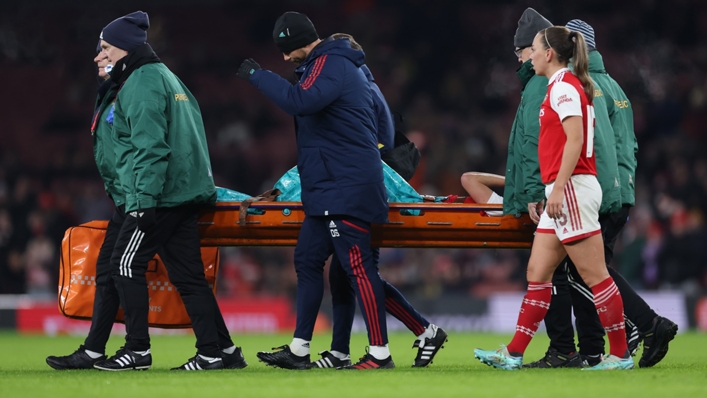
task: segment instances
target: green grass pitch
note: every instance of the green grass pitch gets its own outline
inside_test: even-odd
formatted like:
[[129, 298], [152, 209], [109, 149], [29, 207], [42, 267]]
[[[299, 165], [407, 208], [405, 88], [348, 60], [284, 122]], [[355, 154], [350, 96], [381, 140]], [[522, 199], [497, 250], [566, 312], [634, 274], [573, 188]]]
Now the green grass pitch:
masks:
[[[180, 365], [195, 353], [193, 336], [155, 336], [152, 341], [153, 369], [141, 372], [55, 371], [45, 364], [46, 355], [67, 355], [83, 343], [81, 338], [65, 337], [24, 336], [7, 333], [0, 335], [0, 398], [65, 397], [166, 397], [227, 398], [254, 397], [396, 397], [544, 397], [707, 397], [707, 334], [690, 333], [678, 335], [665, 359], [654, 368], [607, 372], [589, 372], [573, 369], [502, 371], [480, 364], [473, 356], [473, 348], [480, 347], [489, 349], [508, 342], [509, 336], [488, 334], [450, 333], [450, 340], [428, 369], [414, 369], [410, 367], [415, 354], [411, 346], [414, 338], [409, 334], [394, 334], [390, 336], [390, 345], [397, 369], [381, 371], [346, 371], [326, 370], [292, 371], [267, 367], [257, 361], [254, 353], [290, 342], [291, 335], [234, 335], [235, 344], [242, 346], [249, 365], [246, 369], [203, 372], [170, 372], [169, 367]], [[547, 343], [544, 333], [538, 333], [526, 354], [527, 360], [535, 360], [543, 354]], [[366, 341], [365, 335], [355, 334], [352, 340], [353, 355], [357, 358], [363, 354]], [[328, 349], [329, 335], [315, 335], [312, 352]], [[112, 336], [108, 349], [112, 354], [123, 340], [120, 336]]]

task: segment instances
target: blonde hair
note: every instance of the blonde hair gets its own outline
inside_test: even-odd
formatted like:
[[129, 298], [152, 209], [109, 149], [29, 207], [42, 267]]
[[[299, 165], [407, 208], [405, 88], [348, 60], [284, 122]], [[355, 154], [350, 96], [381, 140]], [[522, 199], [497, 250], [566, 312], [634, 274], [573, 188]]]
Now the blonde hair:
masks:
[[350, 34], [342, 33], [336, 33], [331, 35], [332, 38], [336, 40], [343, 39], [348, 39], [351, 45], [351, 48], [355, 50], [362, 50], [362, 48], [355, 40]]

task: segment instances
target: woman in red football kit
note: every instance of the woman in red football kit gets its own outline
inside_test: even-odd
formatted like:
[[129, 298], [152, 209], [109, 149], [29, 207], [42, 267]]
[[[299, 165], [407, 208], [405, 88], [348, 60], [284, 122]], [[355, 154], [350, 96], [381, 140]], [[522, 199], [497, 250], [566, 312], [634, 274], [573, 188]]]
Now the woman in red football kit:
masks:
[[[495, 351], [475, 350], [475, 356], [488, 365], [510, 370], [522, 368], [522, 356], [550, 305], [553, 273], [564, 257], [569, 255], [585, 282], [592, 290], [600, 320], [610, 340], [610, 354], [590, 370], [631, 369], [634, 365], [627, 349], [624, 326], [623, 305], [620, 294], [605, 266], [601, 230], [598, 220], [602, 193], [596, 174], [593, 139], [594, 135], [594, 112], [593, 107], [594, 85], [588, 73], [588, 54], [583, 34], [557, 25], [540, 31], [533, 41], [531, 60], [537, 75], [549, 77], [548, 90], [540, 111], [540, 133], [538, 149], [541, 176], [546, 188], [547, 203], [538, 203], [537, 211], [541, 214], [527, 270], [528, 290], [523, 300], [514, 337], [508, 346]], [[568, 67], [571, 58], [574, 66], [574, 75]]]

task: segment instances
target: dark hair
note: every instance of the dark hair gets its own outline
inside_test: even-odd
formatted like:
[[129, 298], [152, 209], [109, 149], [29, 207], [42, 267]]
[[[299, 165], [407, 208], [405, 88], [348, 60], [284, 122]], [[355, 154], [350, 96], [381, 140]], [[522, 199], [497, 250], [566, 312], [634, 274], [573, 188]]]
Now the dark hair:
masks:
[[574, 73], [581, 82], [589, 102], [593, 101], [595, 89], [594, 84], [589, 74], [588, 69], [589, 64], [587, 47], [585, 39], [581, 32], [571, 31], [565, 27], [561, 26], [554, 26], [545, 29], [539, 32], [542, 38], [541, 42], [546, 49], [551, 48], [557, 55], [559, 63], [568, 64], [572, 58], [574, 69]]
[[331, 35], [332, 38], [336, 40], [343, 39], [348, 39], [351, 45], [351, 48], [355, 50], [362, 50], [362, 48], [355, 40], [350, 34], [342, 33], [336, 33]]

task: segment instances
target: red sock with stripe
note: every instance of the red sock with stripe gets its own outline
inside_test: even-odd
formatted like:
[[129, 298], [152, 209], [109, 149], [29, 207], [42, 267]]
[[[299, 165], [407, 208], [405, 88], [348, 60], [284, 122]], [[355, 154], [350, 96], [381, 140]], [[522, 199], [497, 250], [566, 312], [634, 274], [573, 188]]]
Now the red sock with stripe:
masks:
[[522, 303], [514, 337], [507, 347], [508, 351], [514, 355], [522, 355], [531, 341], [541, 322], [544, 318], [549, 308], [551, 299], [552, 287], [552, 282], [545, 283], [529, 282], [527, 292]]
[[601, 322], [607, 334], [610, 344], [610, 354], [622, 358], [626, 357], [627, 351], [627, 346], [625, 330], [625, 323], [623, 313], [623, 302], [619, 291], [612, 278], [609, 277], [591, 288], [594, 295], [594, 302]]

